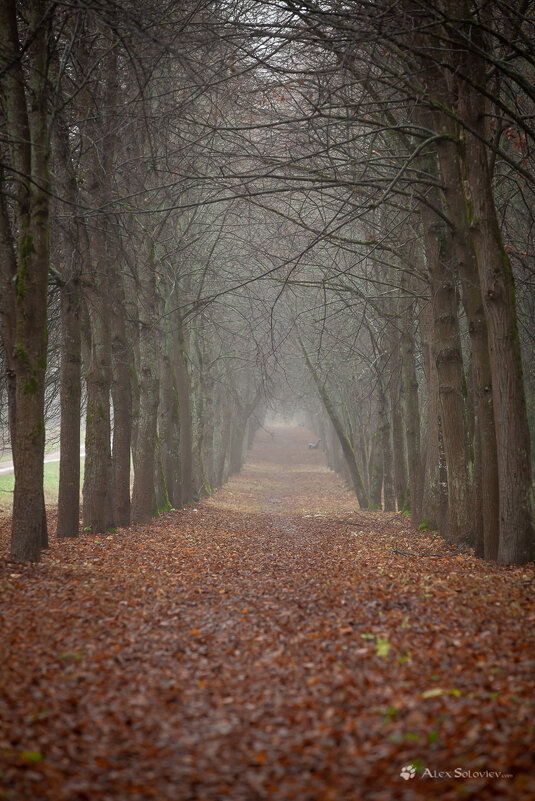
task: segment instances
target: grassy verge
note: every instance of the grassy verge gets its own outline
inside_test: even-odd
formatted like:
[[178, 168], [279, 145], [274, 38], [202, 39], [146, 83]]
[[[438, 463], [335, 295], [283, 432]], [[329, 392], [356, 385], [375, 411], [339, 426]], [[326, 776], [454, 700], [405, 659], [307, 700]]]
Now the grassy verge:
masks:
[[[44, 465], [44, 482], [45, 504], [57, 504], [59, 484], [59, 461], [49, 463]], [[14, 475], [12, 474], [0, 475], [0, 514], [11, 514], [14, 486]], [[81, 482], [83, 479], [84, 459], [81, 459]]]

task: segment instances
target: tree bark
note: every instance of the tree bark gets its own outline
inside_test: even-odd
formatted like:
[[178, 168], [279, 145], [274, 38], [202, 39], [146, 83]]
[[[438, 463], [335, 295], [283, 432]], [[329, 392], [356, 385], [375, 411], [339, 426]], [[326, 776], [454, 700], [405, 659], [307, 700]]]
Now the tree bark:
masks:
[[[162, 468], [169, 501], [172, 507], [180, 507], [180, 475], [179, 428], [180, 422], [178, 397], [175, 371], [172, 356], [173, 345], [170, 331], [165, 329], [165, 343], [161, 360], [160, 400], [158, 414], [158, 427]], [[166, 327], [166, 317], [162, 322]]]
[[157, 436], [157, 417], [159, 398], [158, 316], [153, 243], [147, 238], [145, 245], [145, 255], [140, 273], [139, 334], [139, 357], [140, 361], [138, 370], [140, 394], [137, 445], [134, 466], [134, 484], [132, 498], [132, 521], [140, 523], [149, 523], [154, 513], [154, 482]]
[[445, 204], [449, 218], [453, 226], [454, 243], [457, 270], [461, 281], [463, 307], [467, 316], [474, 373], [473, 380], [475, 413], [474, 430], [476, 442], [474, 446], [479, 458], [475, 463], [475, 484], [481, 489], [475, 498], [476, 510], [474, 531], [476, 548], [481, 541], [483, 546], [479, 555], [494, 561], [498, 558], [499, 536], [499, 490], [497, 449], [487, 325], [483, 305], [477, 261], [470, 233], [459, 160], [459, 148], [456, 142], [456, 132], [450, 118], [446, 118], [442, 112], [434, 112], [436, 130], [449, 135], [436, 145], [444, 187]]
[[[87, 373], [86, 455], [83, 494], [84, 527], [94, 534], [104, 532], [115, 524], [113, 516], [113, 482], [111, 444], [111, 391], [112, 369], [111, 340], [112, 266], [115, 255], [110, 249], [110, 243], [114, 241], [112, 221], [103, 213], [94, 216], [88, 229], [88, 257], [91, 267], [90, 275], [84, 284], [91, 335], [91, 348]], [[103, 92], [98, 98], [102, 105], [95, 104], [86, 84], [79, 98], [91, 104], [94, 112], [81, 128], [83, 143], [87, 149], [84, 162], [86, 173], [83, 192], [85, 205], [97, 210], [105, 201], [111, 201], [114, 166], [115, 139], [112, 112], [117, 102], [117, 57], [115, 49], [109, 49], [102, 63], [101, 82], [94, 90]], [[88, 61], [87, 53], [81, 50], [80, 58], [83, 63]]]
[[77, 537], [79, 533], [80, 517], [80, 425], [81, 403], [81, 311], [80, 284], [78, 276], [74, 276], [61, 287], [61, 376], [60, 399], [61, 414], [60, 433], [60, 467], [58, 501], [58, 516], [56, 533], [58, 537]]
[[64, 207], [58, 203], [58, 212], [68, 212], [70, 216], [56, 221], [60, 290], [61, 318], [60, 453], [58, 502], [58, 513], [56, 536], [71, 538], [78, 537], [80, 521], [80, 430], [81, 406], [81, 318], [82, 314], [81, 281], [82, 262], [88, 253], [82, 254], [81, 243], [87, 245], [87, 236], [83, 222], [76, 213], [77, 199], [77, 189], [72, 164], [68, 124], [63, 113], [56, 113], [53, 135], [53, 155], [58, 197], [66, 201]]
[[243, 462], [243, 456], [246, 430], [246, 426], [238, 409], [236, 409], [232, 419], [229, 466], [230, 475], [234, 475], [240, 472]]
[[382, 434], [381, 427], [383, 415], [379, 414], [371, 448], [369, 478], [369, 483], [370, 489], [369, 494], [370, 508], [375, 509], [382, 509], [382, 499], [383, 479], [384, 473], [383, 469]]
[[405, 509], [408, 501], [407, 494], [408, 486], [405, 440], [403, 428], [401, 385], [401, 372], [400, 368], [401, 360], [399, 333], [395, 327], [391, 325], [391, 334], [390, 338], [392, 359], [392, 371], [389, 386], [390, 404], [392, 420], [392, 437], [394, 484], [396, 502], [398, 511]]
[[196, 415], [197, 419], [197, 436], [196, 448], [198, 453], [199, 475], [200, 481], [199, 496], [209, 495], [211, 491], [211, 486], [209, 474], [212, 456], [210, 446], [211, 431], [210, 427], [212, 396], [211, 392], [212, 384], [210, 377], [206, 375], [207, 370], [204, 352], [205, 344], [198, 339], [205, 337], [202, 324], [200, 330], [196, 331], [195, 346], [197, 357], [199, 377], [197, 391]]
[[420, 437], [420, 413], [415, 360], [414, 325], [412, 303], [405, 298], [405, 308], [402, 312], [401, 348], [403, 399], [404, 397], [403, 413], [407, 450], [409, 485], [411, 519], [414, 525], [418, 526], [421, 522], [422, 486], [421, 452]]
[[451, 541], [474, 544], [474, 515], [472, 466], [470, 452], [465, 401], [466, 388], [463, 365], [458, 320], [457, 296], [452, 265], [452, 234], [430, 209], [422, 206], [421, 211], [431, 288], [434, 328], [435, 360], [439, 383], [440, 412], [448, 478], [448, 537]]
[[383, 468], [383, 479], [384, 511], [395, 511], [396, 505], [393, 475], [393, 461], [391, 437], [391, 426], [386, 394], [382, 387], [379, 388], [379, 432], [381, 437]]
[[84, 529], [89, 530], [93, 533], [101, 533], [114, 525], [112, 514], [111, 435], [110, 404], [111, 378], [111, 347], [109, 301], [109, 278], [104, 256], [104, 242], [102, 238], [92, 237], [92, 250], [101, 265], [95, 273], [94, 283], [86, 288], [91, 334], [90, 361], [86, 375], [87, 393], [85, 464], [83, 493], [84, 497]]
[[[440, 439], [438, 378], [433, 340], [434, 334], [433, 318], [430, 298], [424, 298], [419, 314], [427, 392], [427, 424], [425, 436], [425, 468], [422, 507], [422, 521], [431, 529], [440, 529], [443, 536], [447, 539], [447, 491], [443, 494], [441, 490], [441, 462]], [[440, 505], [443, 497], [446, 501], [444, 508]]]
[[15, 326], [14, 336], [8, 338], [13, 344], [12, 366], [14, 375], [14, 390], [12, 444], [15, 478], [11, 546], [11, 559], [36, 562], [40, 560], [40, 550], [48, 544], [43, 487], [43, 466], [45, 437], [44, 414], [44, 393], [47, 356], [47, 283], [49, 264], [49, 138], [47, 77], [49, 25], [46, 21], [46, 6], [42, 0], [33, 0], [29, 5], [30, 37], [28, 51], [28, 70], [23, 74], [20, 44], [15, 5], [7, 0], [0, 1], [0, 46], [6, 65], [0, 78], [11, 159], [18, 184], [16, 205], [19, 240], [16, 262], [16, 311], [11, 321]]
[[113, 303], [113, 312], [111, 318], [111, 347], [112, 371], [111, 392], [113, 407], [112, 474], [113, 500], [113, 515], [116, 526], [129, 526], [131, 516], [130, 499], [131, 448], [132, 426], [132, 408], [131, 375], [133, 367], [133, 354], [127, 338], [124, 316], [124, 294], [120, 275], [115, 271], [112, 293]]
[[[428, 195], [433, 207], [423, 202], [419, 203], [432, 301], [434, 355], [438, 377], [441, 427], [447, 466], [448, 500], [448, 538], [455, 542], [473, 544], [475, 535], [473, 465], [469, 437], [466, 402], [466, 387], [459, 327], [456, 276], [454, 268], [455, 255], [452, 229], [438, 212], [442, 210], [443, 203], [437, 188], [432, 188]], [[416, 112], [417, 121], [427, 130], [433, 126], [429, 112], [421, 105]], [[438, 171], [437, 158], [432, 154], [422, 159], [429, 174], [436, 175]]]
[[216, 469], [216, 486], [219, 487], [223, 485], [225, 478], [225, 465], [228, 458], [230, 444], [231, 430], [231, 410], [229, 402], [222, 399], [221, 402], [224, 408], [221, 418], [221, 440], [219, 453], [217, 454]]
[[180, 504], [182, 505], [191, 501], [194, 495], [193, 482], [193, 439], [191, 401], [191, 384], [186, 359], [185, 338], [181, 321], [178, 321], [178, 328], [176, 345], [174, 351], [174, 362], [179, 406], [180, 424], [180, 467], [181, 473]]
[[[5, 194], [0, 191], [0, 313], [1, 333], [6, 362], [6, 369], [8, 404], [8, 417], [11, 442], [11, 448], [14, 459], [16, 452], [15, 434], [16, 410], [16, 395], [15, 346], [17, 303], [16, 289], [17, 267], [17, 260], [16, 249], [10, 223]], [[3, 167], [0, 163], [0, 184], [5, 180]]]
[[[532, 560], [535, 552], [535, 534], [533, 522], [533, 492], [531, 480], [530, 438], [526, 407], [521, 353], [518, 329], [513, 272], [503, 243], [494, 200], [491, 176], [485, 144], [485, 122], [488, 114], [486, 99], [471, 84], [459, 82], [459, 107], [461, 118], [471, 128], [464, 131], [464, 170], [466, 180], [468, 214], [478, 266], [488, 331], [498, 463], [500, 524], [498, 562], [502, 564], [524, 563]], [[462, 69], [474, 82], [474, 86], [486, 86], [486, 64], [473, 52], [464, 54], [461, 50]], [[469, 9], [462, 3], [465, 31], [476, 36], [476, 45], [481, 34], [480, 28], [471, 26]]]

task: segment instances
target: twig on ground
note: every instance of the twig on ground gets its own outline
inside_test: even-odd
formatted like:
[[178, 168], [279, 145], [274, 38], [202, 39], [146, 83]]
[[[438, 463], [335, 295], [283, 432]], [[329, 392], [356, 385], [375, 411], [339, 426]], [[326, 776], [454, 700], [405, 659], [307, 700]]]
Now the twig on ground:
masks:
[[437, 558], [444, 558], [444, 554], [424, 554], [412, 553], [395, 548], [392, 548], [394, 552], [402, 555], [411, 556], [418, 556], [422, 558], [428, 557]]

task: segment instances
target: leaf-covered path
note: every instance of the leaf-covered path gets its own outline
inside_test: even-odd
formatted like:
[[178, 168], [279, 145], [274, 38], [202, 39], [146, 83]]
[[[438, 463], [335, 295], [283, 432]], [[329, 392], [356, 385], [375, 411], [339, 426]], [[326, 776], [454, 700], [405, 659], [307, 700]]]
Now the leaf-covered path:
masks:
[[325, 466], [322, 452], [307, 449], [310, 431], [280, 428], [261, 433], [244, 471], [211, 499], [166, 515], [147, 527], [138, 526], [105, 536], [53, 543], [40, 566], [7, 564], [7, 527], [2, 531], [0, 683], [0, 798], [15, 801], [104, 801], [139, 799], [213, 801], [380, 799], [534, 798], [534, 568], [502, 568], [449, 549], [439, 537], [410, 530], [405, 516], [356, 511], [354, 498]]

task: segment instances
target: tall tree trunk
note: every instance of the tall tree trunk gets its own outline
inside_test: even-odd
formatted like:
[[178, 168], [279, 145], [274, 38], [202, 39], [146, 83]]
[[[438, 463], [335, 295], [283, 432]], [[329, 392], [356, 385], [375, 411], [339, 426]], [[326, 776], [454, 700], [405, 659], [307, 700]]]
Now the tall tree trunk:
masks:
[[219, 487], [223, 485], [225, 478], [225, 464], [228, 458], [230, 444], [231, 430], [231, 407], [227, 400], [221, 400], [224, 410], [221, 419], [221, 440], [219, 453], [217, 454], [216, 471], [216, 486]]
[[163, 465], [160, 438], [157, 431], [156, 437], [156, 441], [154, 463], [154, 484], [153, 507], [153, 512], [155, 517], [159, 516], [163, 513], [170, 511], [172, 507], [168, 494], [166, 480]]
[[[174, 507], [180, 506], [180, 491], [179, 412], [178, 395], [176, 385], [176, 379], [172, 357], [172, 350], [171, 331], [165, 330], [165, 343], [161, 360], [160, 398], [158, 414], [158, 427], [162, 470], [164, 476], [169, 502]], [[166, 325], [165, 316], [162, 324]]]
[[184, 333], [181, 321], [179, 320], [176, 345], [174, 351], [174, 365], [176, 377], [180, 419], [180, 463], [181, 477], [180, 504], [182, 505], [191, 501], [194, 495], [193, 482], [193, 440], [190, 379], [186, 359], [186, 350]]
[[381, 427], [382, 419], [381, 414], [379, 414], [375, 431], [373, 437], [371, 448], [369, 478], [369, 485], [370, 489], [369, 494], [370, 508], [375, 509], [382, 509], [383, 469], [383, 459], [382, 444], [383, 444]]
[[425, 466], [422, 511], [422, 522], [426, 523], [428, 527], [434, 529], [439, 528], [443, 536], [447, 538], [447, 491], [444, 495], [446, 502], [443, 510], [441, 506], [441, 459], [440, 442], [438, 377], [433, 339], [434, 335], [434, 329], [431, 302], [431, 298], [424, 298], [419, 314], [427, 392], [427, 424], [425, 436]]
[[197, 425], [197, 440], [196, 447], [198, 455], [199, 475], [199, 495], [209, 495], [211, 491], [209, 472], [210, 457], [207, 451], [207, 447], [209, 432], [209, 420], [211, 413], [211, 380], [206, 374], [206, 362], [204, 354], [205, 342], [199, 342], [200, 337], [204, 339], [204, 331], [201, 324], [200, 330], [196, 331], [195, 344], [195, 349], [197, 356], [199, 376], [196, 407]]
[[74, 276], [61, 287], [61, 375], [60, 400], [61, 415], [60, 432], [60, 467], [58, 501], [58, 516], [56, 533], [58, 537], [77, 537], [79, 532], [80, 514], [80, 424], [81, 402], [81, 289], [78, 276]]
[[420, 413], [415, 360], [414, 324], [412, 302], [404, 299], [405, 307], [402, 313], [402, 325], [400, 345], [401, 349], [403, 397], [404, 399], [403, 412], [407, 451], [409, 482], [411, 519], [414, 525], [418, 526], [421, 522], [421, 510], [423, 483], [422, 478], [420, 432]]
[[[479, 457], [475, 464], [475, 481], [480, 487], [474, 502], [479, 508], [475, 523], [475, 536], [476, 546], [482, 541], [482, 556], [494, 561], [498, 558], [499, 535], [499, 492], [497, 448], [487, 324], [483, 304], [477, 260], [472, 240], [464, 193], [459, 154], [462, 150], [458, 141], [459, 133], [451, 117], [440, 111], [434, 111], [433, 118], [435, 130], [443, 136], [436, 144], [443, 184], [446, 210], [453, 227], [454, 243], [457, 270], [461, 281], [463, 306], [467, 317], [474, 373], [473, 379], [475, 422], [475, 450]], [[452, 103], [445, 84], [439, 96], [444, 103]], [[437, 75], [437, 86], [443, 85], [442, 76]]]
[[[533, 522], [533, 492], [531, 478], [530, 436], [527, 416], [516, 308], [514, 280], [510, 262], [504, 247], [494, 201], [487, 151], [484, 142], [486, 134], [485, 125], [488, 112], [485, 96], [473, 87], [486, 85], [486, 64], [473, 52], [460, 54], [462, 70], [473, 81], [473, 85], [459, 81], [459, 107], [462, 119], [471, 129], [464, 131], [465, 157], [464, 170], [467, 180], [467, 201], [470, 225], [477, 259], [488, 332], [498, 461], [500, 527], [498, 561], [504, 565], [532, 561], [535, 550], [535, 534]], [[469, 8], [463, 3], [463, 31], [476, 36], [476, 47], [482, 34], [479, 26], [471, 26]]]
[[208, 398], [207, 405], [205, 431], [205, 457], [204, 457], [209, 490], [211, 493], [214, 489], [215, 473], [214, 448], [215, 428], [215, 415], [213, 389], [212, 389]]
[[127, 337], [125, 321], [125, 299], [121, 274], [115, 268], [113, 278], [112, 296], [113, 310], [111, 317], [111, 344], [112, 374], [111, 391], [113, 406], [112, 476], [113, 498], [113, 515], [116, 526], [129, 526], [131, 513], [130, 506], [131, 441], [132, 433], [132, 385], [133, 353]]
[[229, 467], [230, 475], [235, 475], [241, 470], [243, 459], [244, 445], [246, 433], [246, 427], [238, 409], [236, 409], [232, 419], [232, 429], [230, 445], [230, 450]]
[[87, 436], [87, 399], [88, 389], [87, 378], [89, 374], [91, 362], [91, 328], [87, 303], [87, 299], [84, 292], [82, 299], [81, 343], [82, 369], [82, 377], [85, 381], [86, 407], [86, 413], [84, 439], [85, 443], [85, 462], [82, 492], [82, 519], [84, 528], [89, 525], [90, 516], [90, 512], [89, 508], [90, 504], [90, 465], [95, 463], [90, 451], [94, 438]]
[[473, 543], [474, 538], [472, 462], [470, 452], [465, 401], [466, 387], [463, 366], [458, 317], [457, 295], [452, 265], [452, 234], [429, 208], [422, 206], [420, 211], [423, 225], [431, 287], [434, 328], [435, 358], [439, 382], [440, 412], [448, 478], [448, 538], [455, 542]]
[[99, 262], [99, 269], [95, 271], [94, 283], [86, 291], [91, 333], [91, 344], [90, 361], [86, 377], [87, 391], [86, 432], [84, 484], [84, 528], [94, 533], [101, 533], [114, 525], [112, 514], [111, 435], [110, 404], [111, 380], [111, 347], [109, 301], [109, 278], [105, 258], [105, 239], [95, 235], [92, 239], [92, 251]]
[[329, 467], [335, 472], [340, 475], [343, 475], [345, 469], [347, 474], [344, 456], [340, 442], [331, 420], [329, 418], [328, 427], [328, 441], [330, 445], [329, 452]]
[[[113, 510], [113, 482], [111, 444], [111, 390], [112, 370], [111, 337], [112, 267], [114, 256], [109, 244], [114, 241], [112, 221], [105, 213], [93, 216], [88, 234], [88, 257], [92, 267], [89, 279], [84, 285], [91, 332], [91, 352], [87, 374], [86, 455], [83, 494], [84, 527], [94, 533], [103, 532], [114, 525]], [[82, 140], [87, 149], [84, 155], [86, 174], [83, 187], [84, 201], [90, 208], [98, 209], [103, 203], [112, 199], [115, 141], [112, 115], [117, 103], [117, 56], [115, 48], [110, 48], [102, 63], [100, 105], [95, 106], [93, 97], [87, 98], [88, 89], [85, 85], [80, 96], [80, 102], [86, 101], [93, 104], [94, 112], [81, 128]], [[87, 52], [81, 50], [80, 57], [83, 64], [88, 62]]]
[[408, 486], [405, 440], [403, 426], [401, 387], [401, 374], [400, 367], [401, 359], [399, 343], [399, 333], [394, 326], [391, 326], [391, 334], [392, 372], [389, 387], [390, 403], [392, 418], [392, 436], [393, 458], [394, 485], [397, 508], [400, 512], [407, 507], [407, 492]]
[[[435, 361], [438, 375], [441, 427], [447, 467], [448, 499], [448, 538], [453, 541], [473, 544], [475, 535], [473, 465], [469, 435], [466, 402], [466, 384], [463, 362], [459, 326], [453, 231], [441, 215], [443, 203], [437, 187], [429, 190], [429, 199], [434, 208], [421, 201], [420, 210], [431, 292], [434, 325], [433, 336]], [[427, 130], [433, 126], [430, 114], [422, 105], [416, 111], [416, 119]], [[422, 160], [429, 174], [438, 176], [437, 161], [434, 155], [428, 155]]]
[[17, 27], [16, 6], [7, 0], [0, 1], [0, 46], [3, 56], [2, 73], [0, 78], [12, 165], [17, 175], [17, 218], [19, 241], [16, 259], [16, 309], [14, 317], [15, 331], [11, 340], [14, 346], [12, 365], [15, 381], [12, 441], [15, 481], [11, 544], [11, 559], [36, 562], [40, 560], [40, 550], [48, 544], [43, 487], [43, 469], [45, 434], [44, 417], [44, 392], [47, 355], [47, 283], [49, 264], [49, 139], [47, 78], [49, 25], [44, 0], [33, 0], [29, 5], [28, 70], [23, 74], [19, 32]]
[[153, 517], [154, 483], [157, 434], [157, 415], [159, 399], [159, 378], [158, 315], [153, 243], [147, 238], [145, 245], [146, 252], [140, 272], [139, 333], [139, 367], [138, 371], [140, 392], [138, 434], [134, 466], [134, 483], [132, 499], [132, 521], [146, 524]]
[[[1, 327], [0, 332], [5, 353], [8, 403], [8, 417], [11, 442], [11, 448], [14, 459], [16, 452], [15, 433], [16, 411], [15, 337], [16, 333], [17, 298], [16, 291], [17, 267], [17, 257], [13, 234], [10, 223], [5, 193], [0, 192], [0, 321]], [[2, 164], [0, 164], [0, 184], [4, 183], [5, 178]]]
[[[70, 148], [68, 123], [63, 113], [56, 113], [53, 135], [53, 149], [54, 167], [59, 197], [67, 202], [64, 207], [58, 204], [59, 218], [56, 222], [59, 268], [61, 316], [60, 455], [58, 500], [57, 536], [71, 538], [78, 536], [80, 519], [80, 430], [81, 406], [81, 323], [82, 316], [81, 279], [82, 263], [87, 254], [83, 254], [81, 244], [87, 251], [87, 235], [83, 222], [75, 213], [78, 195]], [[62, 219], [66, 211], [71, 216]]]
[[393, 461], [391, 435], [391, 426], [386, 394], [381, 386], [379, 401], [380, 410], [379, 415], [379, 431], [381, 438], [383, 466], [383, 483], [384, 505], [384, 511], [395, 511], [396, 505], [393, 475]]

